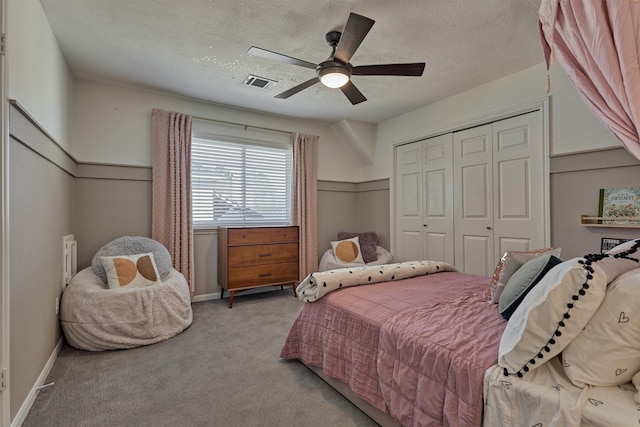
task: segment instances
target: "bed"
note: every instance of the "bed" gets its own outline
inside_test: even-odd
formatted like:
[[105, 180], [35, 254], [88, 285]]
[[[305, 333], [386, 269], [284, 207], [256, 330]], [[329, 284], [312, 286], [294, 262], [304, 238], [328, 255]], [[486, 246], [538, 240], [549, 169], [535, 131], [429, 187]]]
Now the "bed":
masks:
[[[631, 380], [612, 386], [575, 385], [580, 375], [568, 373], [562, 349], [569, 355], [571, 341], [579, 342], [580, 331], [600, 329], [590, 328], [589, 321], [605, 302], [606, 288], [617, 278], [636, 274], [630, 281], [640, 281], [638, 259], [631, 256], [640, 246], [640, 239], [611, 251], [612, 256], [593, 256], [567, 261], [545, 273], [544, 278], [529, 291], [507, 322], [496, 305], [487, 302], [487, 292], [493, 278], [460, 273], [448, 264], [431, 261], [413, 262], [419, 273], [414, 275], [392, 274], [401, 264], [333, 270], [310, 275], [298, 287], [299, 297], [305, 301], [292, 325], [280, 355], [283, 359], [298, 359], [317, 373], [382, 425], [423, 426], [491, 426], [510, 425], [571, 426], [638, 425], [640, 416], [635, 387]], [[582, 277], [583, 269], [591, 288], [572, 303], [570, 322], [561, 311], [563, 337], [549, 338], [546, 331], [540, 335], [548, 341], [540, 344], [525, 333], [530, 329], [520, 327], [542, 315], [552, 319], [556, 313], [540, 310], [539, 300], [553, 297], [565, 306], [568, 280]], [[526, 352], [533, 351], [522, 342], [531, 344], [537, 354], [532, 357]], [[580, 353], [582, 343], [573, 351]], [[615, 250], [624, 255], [613, 257]]]
[[[374, 285], [345, 287], [325, 294], [314, 302], [303, 305], [291, 328], [281, 353], [283, 359], [298, 359], [308, 366], [320, 367], [325, 374], [346, 384], [361, 399], [405, 425], [421, 425], [425, 419], [440, 423], [443, 419], [451, 425], [458, 425], [451, 418], [463, 411], [466, 425], [479, 425], [482, 417], [482, 392], [484, 371], [497, 361], [497, 349], [505, 322], [496, 310], [487, 310], [486, 291], [491, 278], [458, 273], [443, 263], [432, 263], [442, 271], [398, 280], [378, 282]], [[367, 283], [370, 273], [379, 273], [376, 268], [366, 267], [352, 270], [356, 274], [365, 272]], [[434, 400], [424, 398], [437, 383], [440, 396]], [[417, 366], [435, 366], [427, 372]], [[305, 290], [299, 287], [300, 294], [303, 299]]]

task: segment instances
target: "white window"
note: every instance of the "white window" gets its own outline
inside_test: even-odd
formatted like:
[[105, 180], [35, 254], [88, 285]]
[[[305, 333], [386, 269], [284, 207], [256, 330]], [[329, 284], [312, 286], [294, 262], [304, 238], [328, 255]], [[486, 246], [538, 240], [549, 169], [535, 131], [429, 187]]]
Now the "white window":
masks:
[[213, 136], [199, 136], [192, 137], [191, 161], [192, 189], [192, 211], [194, 228], [210, 228], [220, 226], [240, 226], [291, 225], [291, 198], [292, 152], [291, 146], [287, 144], [264, 143]]

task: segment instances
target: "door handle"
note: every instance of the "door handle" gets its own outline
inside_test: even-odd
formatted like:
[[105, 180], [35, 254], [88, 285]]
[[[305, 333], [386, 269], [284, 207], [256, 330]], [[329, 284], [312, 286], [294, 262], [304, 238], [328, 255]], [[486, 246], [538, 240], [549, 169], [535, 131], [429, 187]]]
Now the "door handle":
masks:
[[487, 231], [488, 230], [491, 230], [493, 228], [489, 226], [486, 226]]

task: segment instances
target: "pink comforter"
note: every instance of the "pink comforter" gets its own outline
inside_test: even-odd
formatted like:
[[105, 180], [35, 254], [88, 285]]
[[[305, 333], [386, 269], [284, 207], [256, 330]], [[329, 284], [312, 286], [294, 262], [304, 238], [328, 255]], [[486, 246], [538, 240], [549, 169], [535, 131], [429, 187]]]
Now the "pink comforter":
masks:
[[496, 363], [500, 337], [505, 325], [495, 305], [487, 304], [485, 294], [491, 278], [451, 272], [444, 272], [400, 281], [347, 288], [330, 293], [314, 303], [306, 303], [299, 311], [279, 356], [286, 359], [299, 359], [305, 364], [321, 367], [325, 373], [349, 385], [356, 394], [381, 410], [389, 413], [406, 426], [436, 425], [480, 426], [482, 418], [482, 387], [484, 370]]

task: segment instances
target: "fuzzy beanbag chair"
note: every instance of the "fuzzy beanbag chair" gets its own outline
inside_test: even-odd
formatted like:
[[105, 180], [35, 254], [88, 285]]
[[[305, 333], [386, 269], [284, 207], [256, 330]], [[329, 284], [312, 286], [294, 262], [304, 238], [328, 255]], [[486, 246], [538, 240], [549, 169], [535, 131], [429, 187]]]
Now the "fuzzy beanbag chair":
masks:
[[154, 240], [144, 237], [125, 236], [114, 240], [100, 249], [93, 258], [92, 265], [77, 273], [71, 280], [62, 296], [60, 311], [60, 321], [67, 342], [75, 348], [92, 351], [123, 349], [156, 343], [172, 337], [186, 329], [192, 322], [191, 296], [187, 281], [181, 273], [172, 268], [171, 259], [165, 247]]
[[73, 277], [62, 296], [60, 318], [65, 337], [70, 345], [78, 349], [94, 351], [131, 348], [156, 343], [172, 337], [186, 329], [192, 323], [192, 313], [189, 287], [183, 275], [173, 268], [161, 283], [149, 286], [117, 289], [105, 289], [102, 280], [88, 267], [78, 273]]

